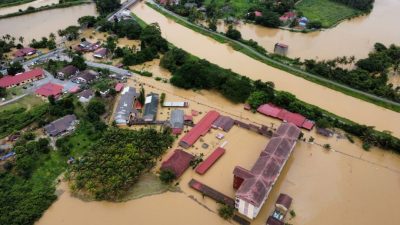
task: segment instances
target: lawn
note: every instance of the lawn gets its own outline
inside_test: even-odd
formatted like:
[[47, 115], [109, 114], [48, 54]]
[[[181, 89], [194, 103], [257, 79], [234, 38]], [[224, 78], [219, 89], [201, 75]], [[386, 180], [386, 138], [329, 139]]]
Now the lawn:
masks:
[[230, 16], [234, 16], [240, 18], [244, 17], [250, 7], [257, 4], [258, 0], [232, 0], [228, 1], [224, 0], [205, 0], [203, 4], [207, 6], [210, 5], [214, 1], [218, 9], [222, 9], [225, 6], [230, 6], [232, 10], [228, 11], [222, 12], [222, 15], [225, 17]]
[[41, 98], [34, 95], [28, 95], [12, 103], [0, 107], [0, 112], [7, 110], [10, 110], [18, 108], [25, 108], [28, 110], [34, 106], [42, 104], [44, 102]]
[[296, 9], [302, 12], [306, 17], [312, 21], [319, 21], [322, 23], [323, 27], [327, 28], [332, 26], [345, 19], [350, 18], [359, 14], [360, 14], [360, 11], [349, 7], [345, 5], [328, 0], [303, 0], [296, 4]]

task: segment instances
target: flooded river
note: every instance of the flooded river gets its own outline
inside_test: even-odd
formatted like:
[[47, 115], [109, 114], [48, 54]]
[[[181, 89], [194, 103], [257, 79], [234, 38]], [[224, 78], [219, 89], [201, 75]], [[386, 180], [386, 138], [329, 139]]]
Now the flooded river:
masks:
[[[251, 24], [240, 25], [236, 28], [241, 32], [244, 39], [252, 39], [256, 41], [268, 51], [273, 52], [274, 44], [278, 42], [288, 44], [289, 46], [288, 57], [299, 57], [303, 59], [308, 59], [312, 58], [319, 59], [332, 59], [338, 56], [356, 56], [356, 58], [362, 58], [367, 56], [369, 51], [373, 48], [374, 43], [379, 42], [389, 45], [393, 43], [399, 45], [400, 43], [400, 33], [397, 28], [400, 17], [400, 0], [375, 0], [373, 11], [368, 15], [355, 18], [341, 23], [336, 27], [319, 32], [303, 33], [290, 32], [285, 30], [267, 28]], [[224, 27], [219, 25], [219, 31], [223, 31]]]
[[168, 19], [144, 4], [138, 4], [131, 10], [147, 23], [157, 22], [161, 28], [163, 36], [171, 43], [201, 58], [204, 58], [224, 68], [229, 68], [240, 74], [248, 76], [252, 79], [260, 79], [266, 81], [273, 81], [278, 89], [287, 91], [293, 93], [299, 98], [307, 102], [318, 106], [336, 114], [362, 124], [374, 125], [377, 129], [391, 131], [396, 136], [400, 137], [400, 114], [377, 106], [316, 84], [264, 64], [234, 50], [230, 47], [217, 42], [210, 38], [199, 34], [178, 24], [173, 21]]
[[21, 10], [25, 10], [29, 7], [33, 7], [38, 8], [42, 6], [56, 4], [60, 3], [59, 2], [59, 0], [35, 0], [35, 1], [24, 4], [8, 7], [6, 7], [0, 8], [0, 15], [4, 15], [17, 12], [21, 9]]
[[52, 32], [56, 34], [59, 29], [63, 29], [70, 25], [77, 25], [77, 19], [83, 16], [88, 15], [97, 15], [95, 4], [85, 4], [83, 5], [76, 6], [65, 8], [55, 9], [43, 11], [35, 13], [14, 17], [4, 19], [0, 19], [0, 36], [8, 34], [17, 38], [21, 36], [25, 37], [25, 43], [27, 43], [34, 38], [38, 39], [44, 36], [48, 36]]

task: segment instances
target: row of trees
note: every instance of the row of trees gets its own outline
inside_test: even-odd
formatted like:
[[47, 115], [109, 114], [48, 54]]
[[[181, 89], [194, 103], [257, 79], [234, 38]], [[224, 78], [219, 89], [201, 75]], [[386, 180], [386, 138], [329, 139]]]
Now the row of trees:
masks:
[[374, 0], [332, 0], [341, 3], [342, 3], [356, 9], [358, 9], [362, 11], [368, 11], [372, 10], [373, 6]]
[[83, 191], [98, 200], [116, 200], [125, 194], [128, 189], [137, 181], [139, 177], [146, 169], [150, 169], [156, 161], [173, 142], [173, 138], [170, 134], [169, 130], [156, 131], [155, 129], [143, 129], [136, 131], [113, 128], [109, 128], [99, 140], [84, 154], [82, 158], [69, 169], [67, 173], [67, 178], [71, 180], [71, 186], [74, 191]]
[[160, 65], [165, 68], [171, 71], [173, 75], [170, 81], [173, 85], [187, 89], [212, 89], [217, 90], [222, 93], [225, 97], [234, 102], [243, 102], [248, 101], [254, 110], [260, 105], [266, 103], [271, 102], [288, 110], [299, 113], [315, 121], [326, 120], [330, 126], [340, 128], [347, 132], [360, 138], [368, 146], [376, 146], [396, 151], [400, 153], [400, 140], [385, 132], [380, 132], [375, 130], [371, 127], [354, 123], [340, 118], [328, 113], [317, 107], [313, 106], [301, 101], [291, 94], [287, 92], [274, 90], [274, 85], [272, 82], [252, 81], [248, 78], [237, 74], [229, 70], [223, 69], [205, 60], [194, 58], [189, 55], [181, 49], [173, 49], [166, 53], [161, 60]]
[[354, 69], [344, 69], [341, 65], [351, 63], [354, 59], [354, 58], [350, 61], [339, 58], [338, 59], [325, 61], [305, 60], [305, 67], [308, 72], [342, 83], [365, 92], [369, 93], [395, 101], [400, 103], [400, 92], [399, 88], [393, 88], [392, 84], [388, 83], [388, 73], [390, 69], [397, 73], [400, 65], [400, 47], [393, 45], [387, 48], [385, 45], [379, 43], [375, 43], [375, 50], [369, 54], [367, 58], [359, 60], [355, 62], [356, 68]]

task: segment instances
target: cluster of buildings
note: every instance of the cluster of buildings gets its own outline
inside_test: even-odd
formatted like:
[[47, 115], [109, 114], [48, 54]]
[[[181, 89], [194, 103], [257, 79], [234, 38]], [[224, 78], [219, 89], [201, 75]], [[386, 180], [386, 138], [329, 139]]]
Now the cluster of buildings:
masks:
[[43, 79], [45, 77], [44, 70], [43, 70], [39, 68], [35, 68], [37, 69], [32, 69], [32, 70], [17, 74], [13, 76], [9, 75], [5, 76], [4, 77], [0, 79], [0, 87], [6, 88], [10, 88], [27, 84], [37, 80]]

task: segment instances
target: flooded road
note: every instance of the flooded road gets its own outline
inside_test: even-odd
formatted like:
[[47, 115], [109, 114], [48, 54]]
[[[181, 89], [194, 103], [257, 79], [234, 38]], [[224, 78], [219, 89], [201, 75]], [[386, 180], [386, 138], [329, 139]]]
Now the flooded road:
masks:
[[[400, 1], [396, 0], [375, 0], [374, 8], [370, 14], [342, 22], [336, 27], [322, 31], [308, 33], [306, 34], [298, 32], [291, 32], [283, 30], [267, 28], [251, 24], [240, 25], [236, 28], [241, 32], [243, 39], [252, 39], [256, 41], [268, 51], [273, 52], [274, 44], [278, 42], [288, 44], [289, 46], [288, 56], [294, 58], [299, 57], [302, 59], [332, 59], [338, 56], [356, 56], [356, 58], [361, 58], [366, 57], [377, 41], [387, 45], [394, 44], [400, 45], [400, 33], [397, 29], [400, 18]], [[219, 31], [223, 31], [224, 27], [220, 24]]]
[[47, 10], [31, 14], [8, 18], [0, 20], [0, 36], [8, 34], [17, 38], [17, 41], [19, 36], [23, 36], [25, 40], [24, 44], [30, 42], [33, 38], [38, 39], [44, 36], [48, 36], [52, 32], [56, 34], [59, 29], [63, 29], [71, 25], [78, 25], [77, 20], [81, 17], [87, 15], [97, 15], [95, 4], [85, 4], [83, 5], [76, 6], [65, 8]]
[[21, 10], [25, 10], [29, 7], [33, 7], [38, 8], [42, 6], [56, 4], [60, 3], [59, 2], [59, 0], [38, 0], [24, 4], [8, 7], [6, 7], [0, 8], [0, 15], [4, 15], [17, 12], [21, 9]]
[[278, 90], [284, 90], [293, 93], [300, 99], [306, 102], [313, 104], [338, 115], [352, 120], [359, 123], [375, 126], [379, 130], [387, 130], [392, 132], [395, 136], [400, 137], [400, 114], [377, 106], [316, 84], [264, 64], [234, 50], [230, 47], [186, 28], [163, 16], [144, 4], [138, 4], [131, 10], [147, 23], [157, 22], [161, 28], [163, 36], [171, 43], [201, 58], [204, 58], [224, 68], [232, 69], [235, 72], [249, 77], [254, 80], [258, 79], [274, 82]]

